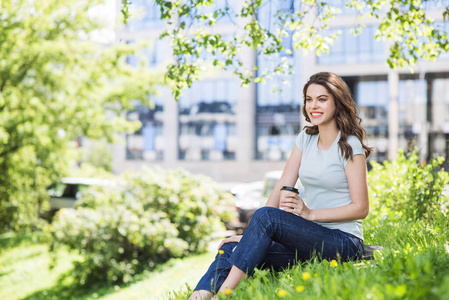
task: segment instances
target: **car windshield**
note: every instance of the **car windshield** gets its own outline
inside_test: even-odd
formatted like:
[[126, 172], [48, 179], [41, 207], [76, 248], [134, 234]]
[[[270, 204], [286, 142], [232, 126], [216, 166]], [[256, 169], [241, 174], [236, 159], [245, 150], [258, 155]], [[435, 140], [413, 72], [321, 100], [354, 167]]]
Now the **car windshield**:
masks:
[[83, 192], [84, 192], [90, 187], [89, 185], [75, 184], [70, 184], [58, 183], [49, 187], [48, 192], [48, 193], [50, 197], [59, 198], [79, 198]]

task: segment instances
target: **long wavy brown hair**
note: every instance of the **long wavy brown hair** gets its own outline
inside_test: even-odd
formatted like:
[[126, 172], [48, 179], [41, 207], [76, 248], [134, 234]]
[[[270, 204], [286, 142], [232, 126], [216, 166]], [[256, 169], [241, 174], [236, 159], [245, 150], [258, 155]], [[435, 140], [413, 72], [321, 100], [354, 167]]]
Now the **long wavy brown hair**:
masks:
[[[372, 148], [368, 147], [364, 142], [366, 138], [366, 132], [361, 125], [362, 120], [358, 115], [357, 106], [353, 99], [349, 88], [344, 80], [336, 74], [329, 72], [321, 72], [311, 76], [305, 85], [303, 91], [304, 103], [302, 111], [306, 121], [310, 122], [310, 119], [306, 111], [306, 95], [308, 87], [313, 84], [317, 84], [326, 88], [329, 93], [333, 95], [336, 107], [335, 116], [338, 129], [341, 131], [340, 141], [338, 143], [341, 151], [346, 159], [352, 158], [353, 154], [352, 148], [347, 141], [348, 136], [356, 136], [360, 141], [364, 149], [366, 158], [368, 158], [372, 151]], [[315, 135], [319, 132], [318, 126], [305, 126], [306, 134]]]

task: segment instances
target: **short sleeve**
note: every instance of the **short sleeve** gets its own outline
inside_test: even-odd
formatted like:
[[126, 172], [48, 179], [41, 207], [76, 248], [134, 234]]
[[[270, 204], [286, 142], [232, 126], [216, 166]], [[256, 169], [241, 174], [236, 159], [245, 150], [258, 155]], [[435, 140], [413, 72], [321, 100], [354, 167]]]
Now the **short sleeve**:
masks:
[[300, 152], [303, 153], [304, 151], [304, 146], [306, 137], [306, 133], [305, 130], [302, 130], [297, 137], [295, 143]]
[[[365, 157], [366, 157], [364, 149], [361, 142], [360, 141], [357, 137], [353, 136], [349, 136], [347, 140], [347, 141], [351, 147], [352, 148], [353, 156], [358, 155], [362, 155]], [[343, 158], [344, 162], [344, 167], [346, 167], [347, 163], [351, 160]]]

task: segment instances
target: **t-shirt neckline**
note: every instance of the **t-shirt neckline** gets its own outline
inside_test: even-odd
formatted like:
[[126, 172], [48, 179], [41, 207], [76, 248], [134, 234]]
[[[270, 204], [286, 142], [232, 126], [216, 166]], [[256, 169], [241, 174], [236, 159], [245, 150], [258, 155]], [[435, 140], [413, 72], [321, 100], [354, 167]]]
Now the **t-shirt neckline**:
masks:
[[341, 132], [339, 129], [339, 131], [336, 138], [335, 139], [331, 146], [327, 149], [320, 149], [318, 146], [319, 137], [320, 133], [318, 131], [316, 143], [314, 143], [316, 147], [319, 151], [323, 151], [325, 152], [331, 150], [338, 141], [339, 141]]

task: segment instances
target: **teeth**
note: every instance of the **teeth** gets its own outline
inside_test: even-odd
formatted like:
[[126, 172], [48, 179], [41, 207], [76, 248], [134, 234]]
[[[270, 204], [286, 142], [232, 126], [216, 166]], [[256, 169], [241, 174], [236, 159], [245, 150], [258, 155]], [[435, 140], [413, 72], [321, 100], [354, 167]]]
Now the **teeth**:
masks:
[[321, 115], [323, 113], [311, 113], [312, 116]]

